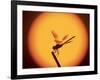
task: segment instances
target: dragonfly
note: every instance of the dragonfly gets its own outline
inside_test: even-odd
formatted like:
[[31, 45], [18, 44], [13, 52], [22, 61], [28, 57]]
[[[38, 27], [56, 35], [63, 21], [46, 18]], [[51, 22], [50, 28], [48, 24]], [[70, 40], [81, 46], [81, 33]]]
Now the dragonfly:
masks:
[[64, 44], [67, 44], [73, 41], [71, 40], [77, 36], [72, 36], [71, 38], [67, 39], [68, 37], [68, 35], [66, 35], [61, 39], [63, 40], [59, 40], [59, 38], [56, 32], [54, 30], [52, 31], [51, 32], [54, 38], [54, 40], [56, 44], [56, 46], [55, 44], [52, 48], [54, 51], [55, 54], [56, 52], [59, 56], [59, 52], [58, 49], [62, 47]]

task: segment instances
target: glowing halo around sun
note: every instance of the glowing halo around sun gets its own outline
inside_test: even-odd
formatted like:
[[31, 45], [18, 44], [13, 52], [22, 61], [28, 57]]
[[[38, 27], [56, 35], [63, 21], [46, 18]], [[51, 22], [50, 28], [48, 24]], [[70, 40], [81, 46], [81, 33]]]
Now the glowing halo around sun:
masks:
[[66, 44], [61, 48], [59, 49], [59, 53], [60, 53], [58, 57], [57, 58], [62, 67], [69, 66], [75, 66], [80, 64], [80, 63], [83, 59], [86, 54], [86, 53], [88, 46], [88, 34], [84, 24], [81, 20], [76, 14], [64, 13], [42, 13], [33, 21], [29, 31], [28, 38], [28, 45], [30, 53], [31, 56], [34, 61], [41, 67], [57, 67], [57, 65], [51, 53], [52, 51], [52, 45], [53, 47], [56, 43], [54, 42], [54, 38], [51, 33], [52, 30], [54, 30], [58, 35], [61, 40], [65, 35], [69, 35], [67, 39], [68, 39], [73, 36], [77, 36], [72, 40], [72, 42], [68, 44]]

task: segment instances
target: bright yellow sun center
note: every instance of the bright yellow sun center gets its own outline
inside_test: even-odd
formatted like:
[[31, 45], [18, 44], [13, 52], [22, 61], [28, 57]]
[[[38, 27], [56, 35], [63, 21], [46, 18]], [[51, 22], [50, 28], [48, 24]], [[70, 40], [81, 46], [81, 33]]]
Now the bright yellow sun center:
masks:
[[57, 65], [51, 53], [53, 51], [52, 47], [56, 44], [55, 41], [55, 40], [51, 32], [52, 32], [53, 29], [58, 35], [60, 40], [66, 35], [68, 35], [67, 39], [71, 38], [72, 36], [76, 36], [73, 40], [72, 38], [72, 42], [64, 45], [64, 46], [59, 49], [59, 55], [55, 54], [57, 55], [57, 58], [62, 67], [69, 66], [74, 66], [80, 64], [80, 63], [86, 54], [87, 49], [88, 45], [88, 35], [84, 24], [81, 20], [76, 14], [64, 13], [41, 13], [32, 24], [30, 30], [29, 29], [28, 40], [28, 44], [29, 48], [32, 58], [36, 63], [42, 67], [57, 67]]

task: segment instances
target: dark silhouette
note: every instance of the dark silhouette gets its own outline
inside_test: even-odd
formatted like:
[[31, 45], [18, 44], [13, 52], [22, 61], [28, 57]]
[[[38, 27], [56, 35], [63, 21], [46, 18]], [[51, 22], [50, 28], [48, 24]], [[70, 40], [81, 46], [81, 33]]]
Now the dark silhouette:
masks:
[[[58, 60], [57, 59], [56, 54], [55, 53], [59, 54], [58, 48], [59, 49], [60, 48], [65, 44], [72, 42], [71, 40], [76, 37], [74, 36], [70, 38], [66, 41], [65, 40], [67, 39], [68, 35], [65, 35], [62, 40], [59, 40], [58, 36], [55, 31], [52, 31], [52, 34], [55, 39], [56, 45], [52, 47], [53, 51], [51, 52], [53, 56], [54, 60], [55, 60], [58, 67], [62, 67], [61, 66]], [[64, 43], [64, 41], [65, 41], [65, 42]]]

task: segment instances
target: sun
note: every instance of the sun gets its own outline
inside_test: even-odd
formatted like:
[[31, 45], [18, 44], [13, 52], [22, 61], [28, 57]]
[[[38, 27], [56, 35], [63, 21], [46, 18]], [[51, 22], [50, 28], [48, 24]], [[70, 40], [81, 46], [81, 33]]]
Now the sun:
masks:
[[62, 67], [71, 66], [75, 66], [80, 64], [80, 63], [83, 59], [86, 54], [86, 53], [88, 46], [88, 34], [86, 28], [86, 27], [82, 21], [76, 14], [66, 13], [58, 13], [48, 12], [46, 13], [42, 13], [33, 21], [28, 34], [28, 46], [32, 60], [33, 60], [41, 67], [57, 67], [57, 65], [51, 53], [53, 51], [52, 47], [56, 44], [53, 37], [51, 32], [52, 32], [53, 29], [58, 35], [59, 37], [59, 39], [61, 39], [66, 35], [68, 35], [68, 39], [69, 38], [73, 36], [77, 36], [72, 40], [72, 42], [68, 44], [66, 44], [61, 48], [59, 50], [59, 56], [58, 54], [57, 58]]

